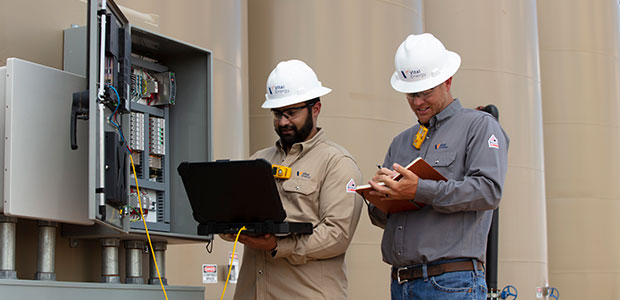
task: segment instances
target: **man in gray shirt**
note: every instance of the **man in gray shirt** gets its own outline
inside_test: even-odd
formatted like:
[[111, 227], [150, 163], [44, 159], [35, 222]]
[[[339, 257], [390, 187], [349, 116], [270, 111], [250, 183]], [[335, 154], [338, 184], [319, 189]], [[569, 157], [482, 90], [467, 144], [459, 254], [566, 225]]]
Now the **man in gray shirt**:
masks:
[[[492, 210], [499, 206], [507, 167], [508, 136], [492, 116], [484, 112], [463, 108], [458, 100], [451, 96], [452, 77], [460, 67], [460, 55], [446, 50], [442, 43], [431, 34], [426, 33], [418, 35], [410, 35], [399, 47], [395, 56], [396, 70], [391, 79], [392, 88], [405, 94], [410, 107], [418, 118], [418, 124], [402, 132], [393, 139], [385, 158], [383, 166], [369, 183], [375, 189], [371, 193], [382, 196], [382, 200], [405, 199], [415, 202], [421, 209], [387, 214], [370, 204], [369, 213], [372, 223], [384, 229], [381, 249], [384, 261], [392, 265], [391, 299], [486, 299], [487, 290], [484, 273], [486, 243], [492, 217]], [[402, 167], [420, 156], [446, 177], [447, 181], [424, 180]], [[396, 181], [391, 178], [400, 173], [403, 179]]]

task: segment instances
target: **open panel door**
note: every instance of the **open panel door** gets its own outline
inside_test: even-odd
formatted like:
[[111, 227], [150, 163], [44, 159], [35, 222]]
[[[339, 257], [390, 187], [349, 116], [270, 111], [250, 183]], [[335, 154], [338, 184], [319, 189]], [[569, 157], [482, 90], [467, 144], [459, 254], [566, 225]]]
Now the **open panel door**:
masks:
[[[174, 171], [181, 161], [212, 161], [212, 53], [208, 50], [133, 26], [128, 21], [114, 1], [92, 0], [88, 3], [88, 28], [73, 28], [65, 30], [65, 48], [64, 65], [66, 71], [87, 76], [88, 90], [74, 92], [71, 123], [88, 123], [88, 141], [87, 145], [71, 142], [71, 148], [88, 148], [88, 218], [120, 233], [144, 233], [144, 223], [152, 234], [202, 240], [206, 237], [197, 237], [197, 224], [191, 217], [192, 212], [180, 179]], [[65, 235], [81, 237], [90, 234], [80, 229], [64, 230]], [[110, 235], [97, 229], [89, 230], [91, 235]]]

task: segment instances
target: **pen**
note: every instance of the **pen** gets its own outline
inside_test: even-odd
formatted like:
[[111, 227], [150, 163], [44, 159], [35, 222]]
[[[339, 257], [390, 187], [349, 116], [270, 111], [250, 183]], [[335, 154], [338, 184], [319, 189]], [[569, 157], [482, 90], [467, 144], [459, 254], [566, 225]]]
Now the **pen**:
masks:
[[377, 164], [378, 169], [381, 169], [383, 167], [379, 164]]

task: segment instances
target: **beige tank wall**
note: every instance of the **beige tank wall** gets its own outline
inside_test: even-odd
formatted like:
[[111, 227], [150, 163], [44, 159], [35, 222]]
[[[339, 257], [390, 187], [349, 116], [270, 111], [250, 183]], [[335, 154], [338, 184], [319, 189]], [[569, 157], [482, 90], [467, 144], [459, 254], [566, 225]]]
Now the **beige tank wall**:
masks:
[[434, 34], [449, 48], [462, 56], [462, 65], [453, 80], [453, 96], [461, 99], [463, 106], [471, 108], [481, 105], [494, 104], [499, 108], [501, 125], [510, 137], [509, 166], [505, 184], [505, 189], [500, 206], [499, 233], [498, 288], [511, 284], [517, 287], [520, 299], [534, 299], [535, 287], [544, 286], [547, 281], [548, 266], [542, 123], [536, 5], [535, 0], [519, 1], [506, 0], [496, 1], [477, 0], [473, 1], [447, 0], [440, 1], [426, 0], [424, 4], [425, 30]]
[[[250, 80], [250, 152], [273, 145], [278, 136], [274, 133], [271, 111], [259, 108], [264, 100], [266, 80], [271, 71], [279, 61], [295, 58], [303, 60], [313, 68], [324, 85], [333, 89], [332, 93], [322, 97], [322, 110], [318, 123], [332, 140], [348, 149], [357, 160], [365, 180], [369, 180], [376, 171], [376, 163], [382, 163], [391, 139], [398, 133], [413, 124], [415, 117], [409, 108], [405, 98], [390, 87], [389, 80], [394, 68], [394, 54], [398, 46], [408, 34], [421, 32], [421, 1], [331, 0], [305, 1], [270, 0], [266, 1], [248, 1]], [[382, 231], [370, 224], [366, 210], [364, 210], [356, 233], [346, 258], [349, 277], [349, 299], [389, 299], [389, 266], [381, 261], [380, 246]]]
[[26, 0], [22, 1], [2, 1], [0, 8], [0, 66], [6, 65], [6, 58], [15, 57], [56, 68], [62, 70], [63, 44], [63, 30], [71, 27], [71, 24], [86, 25], [86, 3], [78, 0], [39, 1], [33, 0]]
[[618, 1], [547, 0], [538, 2], [545, 146], [549, 239], [549, 266], [550, 284], [560, 289], [562, 300], [581, 299], [619, 299], [620, 245], [620, 162], [619, 158], [620, 126], [620, 73], [618, 65], [620, 24]]

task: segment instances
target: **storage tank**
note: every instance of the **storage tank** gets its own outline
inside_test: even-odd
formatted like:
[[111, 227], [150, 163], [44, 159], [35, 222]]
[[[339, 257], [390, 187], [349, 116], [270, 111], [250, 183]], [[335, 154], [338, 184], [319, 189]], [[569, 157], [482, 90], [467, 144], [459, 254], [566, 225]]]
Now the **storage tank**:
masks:
[[619, 47], [619, 1], [538, 0], [544, 132], [548, 209], [549, 245], [549, 268], [550, 284], [560, 290], [563, 300], [578, 299], [618, 299], [620, 231], [620, 163], [619, 159], [620, 125], [620, 78], [618, 61]]

